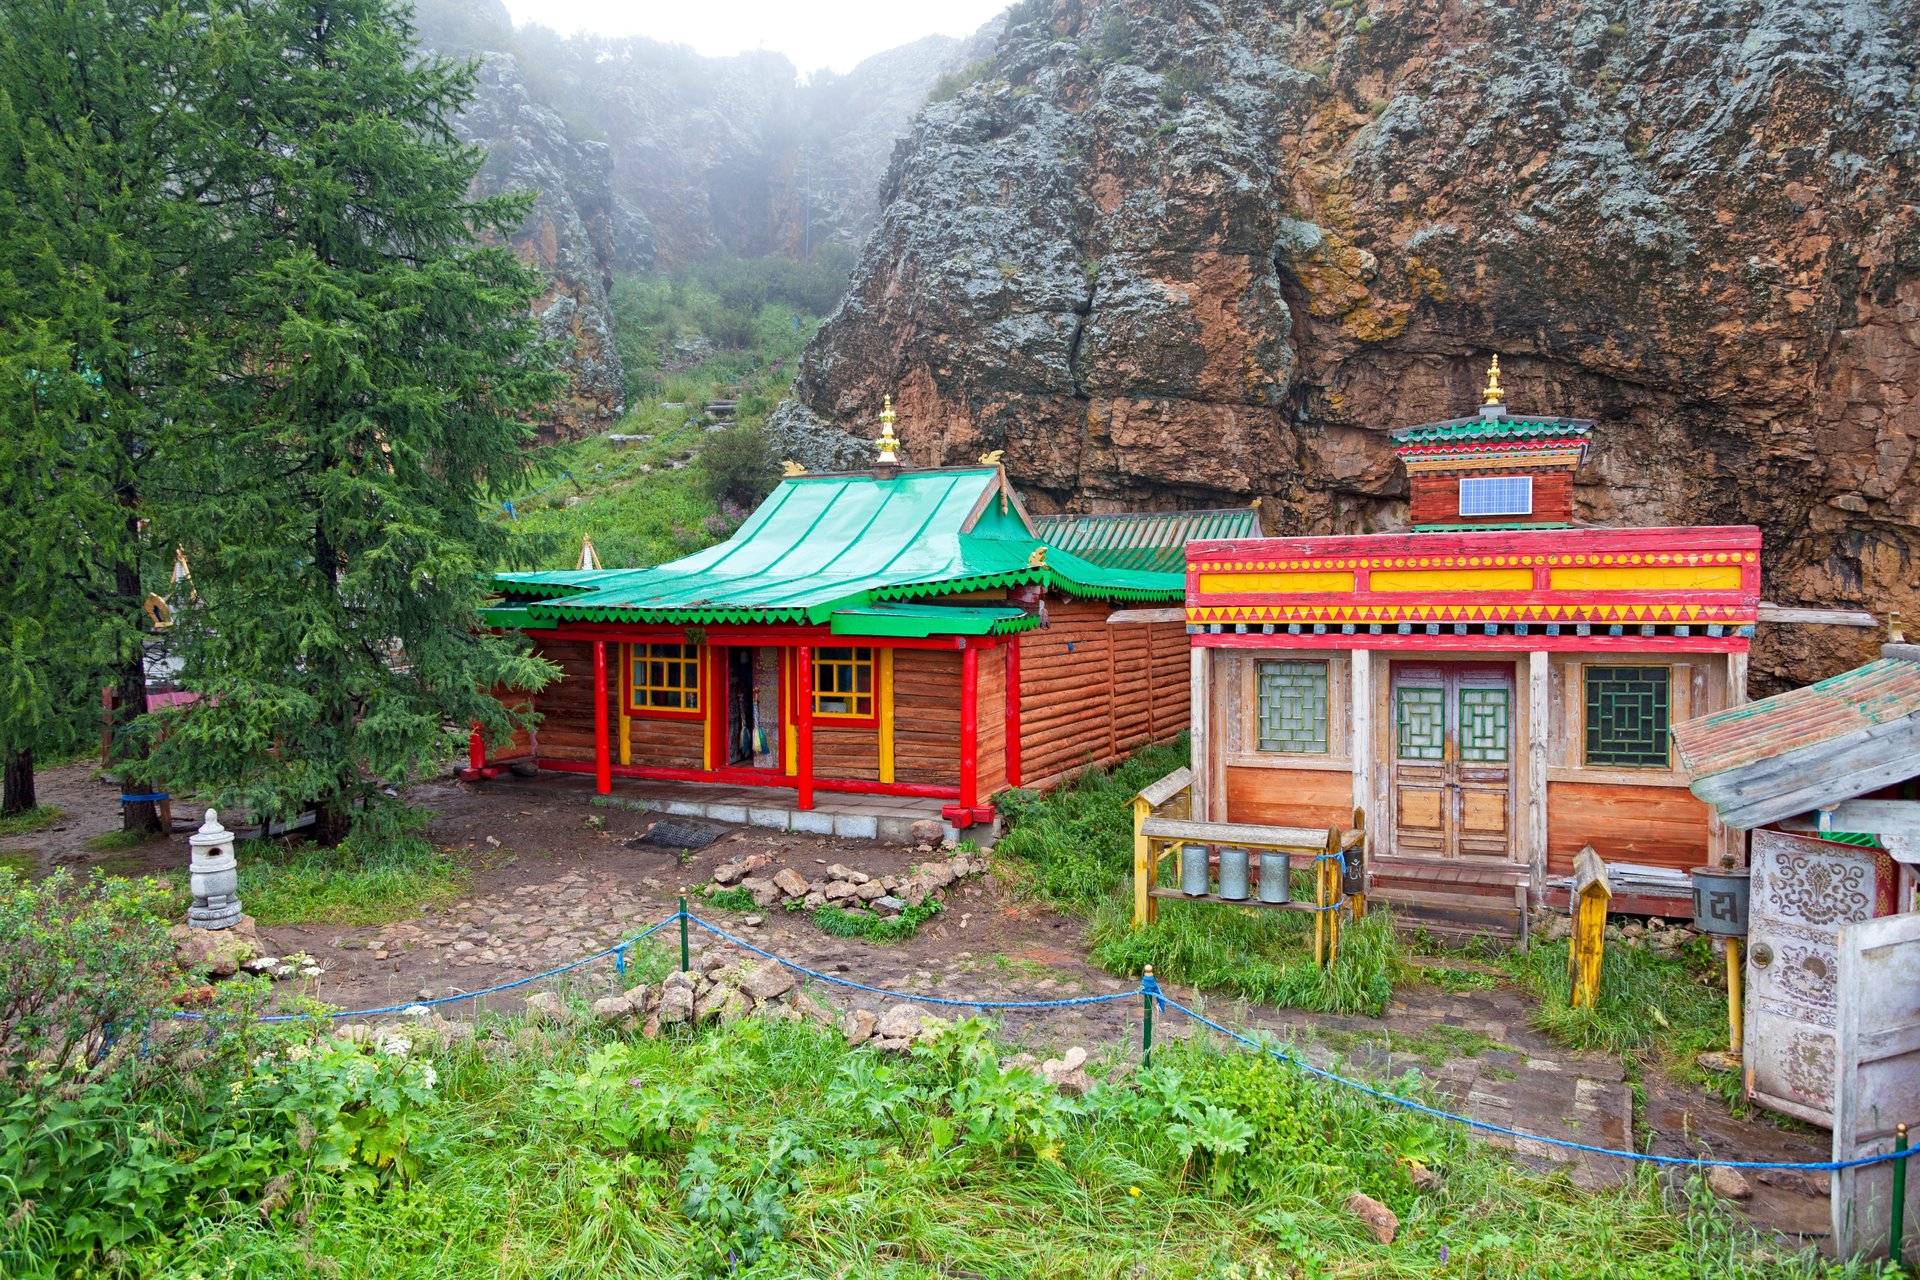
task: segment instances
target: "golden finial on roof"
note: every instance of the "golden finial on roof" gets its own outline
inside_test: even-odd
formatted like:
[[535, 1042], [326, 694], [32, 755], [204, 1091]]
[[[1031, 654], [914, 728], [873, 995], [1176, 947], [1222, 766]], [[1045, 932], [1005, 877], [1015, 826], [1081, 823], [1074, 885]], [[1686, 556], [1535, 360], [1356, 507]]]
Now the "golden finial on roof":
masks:
[[785, 478], [793, 478], [807, 474], [807, 469], [793, 460], [789, 459], [782, 462], [783, 474]]
[[1905, 644], [1906, 640], [1899, 612], [1891, 611], [1888, 618], [1888, 634], [1887, 643], [1896, 644]]
[[1042, 545], [1035, 548], [1031, 554], [1028, 563], [1027, 568], [1046, 568], [1046, 547]]
[[891, 405], [890, 394], [884, 397], [883, 409], [879, 416], [882, 426], [882, 431], [878, 441], [879, 454], [878, 461], [883, 464], [897, 464], [898, 460], [896, 455], [899, 441], [894, 433], [894, 425], [896, 417]]
[[583, 535], [583, 539], [581, 551], [576, 568], [582, 571], [602, 569], [602, 565], [592, 544], [590, 535]]
[[1256, 512], [1260, 510], [1263, 499], [1261, 496], [1255, 496], [1249, 504], [1249, 507]]
[[1000, 466], [1004, 453], [1004, 449], [995, 449], [980, 455], [977, 462], [984, 466]]
[[1504, 393], [1499, 380], [1500, 371], [1499, 358], [1496, 353], [1492, 358], [1488, 373], [1488, 379], [1485, 390], [1483, 404], [1494, 405], [1504, 404]]

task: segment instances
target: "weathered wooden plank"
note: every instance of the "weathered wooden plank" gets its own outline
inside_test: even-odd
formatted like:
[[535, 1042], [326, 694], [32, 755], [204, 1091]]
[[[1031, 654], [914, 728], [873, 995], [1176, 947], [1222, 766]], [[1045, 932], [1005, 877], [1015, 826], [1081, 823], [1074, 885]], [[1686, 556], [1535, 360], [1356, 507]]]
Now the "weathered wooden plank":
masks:
[[1850, 799], [1914, 776], [1916, 754], [1920, 754], [1920, 713], [1870, 727], [1839, 742], [1819, 743], [1693, 782], [1693, 794], [1715, 805], [1728, 825], [1749, 829], [1811, 810], [1840, 799]]
[[1760, 601], [1757, 606], [1757, 618], [1762, 622], [1827, 625], [1867, 628], [1877, 628], [1880, 624], [1872, 613], [1856, 610], [1809, 608], [1786, 606]]
[[1108, 615], [1106, 622], [1110, 625], [1176, 622], [1184, 624], [1187, 615], [1184, 607], [1175, 606], [1162, 608], [1143, 608], [1118, 610]]
[[1181, 767], [1144, 788], [1138, 794], [1139, 798], [1146, 801], [1149, 806], [1157, 808], [1190, 786], [1194, 777], [1191, 768]]
[[1142, 827], [1142, 834], [1151, 838], [1177, 840], [1192, 843], [1223, 844], [1233, 847], [1258, 847], [1317, 853], [1326, 851], [1327, 829], [1302, 828], [1156, 818], [1149, 818]]
[[1148, 891], [1148, 896], [1153, 898], [1234, 906], [1254, 907], [1284, 910], [1316, 910], [1316, 904], [1308, 901], [1264, 902], [1255, 897], [1240, 899], [1228, 899], [1215, 894], [1190, 895], [1177, 888], [1166, 886], [1155, 886]]

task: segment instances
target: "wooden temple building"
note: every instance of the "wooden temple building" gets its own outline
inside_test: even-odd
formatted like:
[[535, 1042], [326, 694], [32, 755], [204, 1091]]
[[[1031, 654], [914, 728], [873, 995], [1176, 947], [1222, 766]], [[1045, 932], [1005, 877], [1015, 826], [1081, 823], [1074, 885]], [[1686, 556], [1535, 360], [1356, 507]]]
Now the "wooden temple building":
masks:
[[878, 466], [868, 472], [788, 476], [726, 542], [659, 567], [499, 574], [500, 604], [486, 613], [493, 626], [521, 630], [563, 676], [529, 699], [537, 722], [510, 742], [475, 745], [474, 768], [491, 771], [508, 762], [592, 775], [603, 794], [620, 778], [790, 788], [806, 811], [818, 791], [935, 799], [954, 827], [994, 820], [994, 794], [1013, 786], [1045, 787], [1185, 730], [1188, 720], [1188, 638], [1178, 621], [1109, 624], [1115, 609], [1182, 596], [1181, 546], [1193, 536], [1257, 536], [1256, 511], [1066, 516], [1036, 524], [998, 466], [910, 470], [896, 464], [889, 407]]
[[1694, 793], [1669, 737], [1671, 724], [1745, 702], [1746, 662], [1759, 600], [1761, 532], [1755, 527], [1574, 528], [1570, 481], [1592, 438], [1591, 420], [1513, 415], [1503, 402], [1496, 359], [1483, 408], [1473, 416], [1398, 430], [1393, 441], [1409, 477], [1413, 530], [1369, 535], [1198, 540], [1187, 547], [1185, 613], [1193, 649], [1193, 818], [1222, 823], [1329, 828], [1365, 816], [1369, 893], [1436, 927], [1523, 934], [1530, 905], [1565, 897], [1576, 853], [1589, 844], [1616, 870], [1614, 910], [1686, 914], [1689, 870], [1737, 850], [1738, 838]]

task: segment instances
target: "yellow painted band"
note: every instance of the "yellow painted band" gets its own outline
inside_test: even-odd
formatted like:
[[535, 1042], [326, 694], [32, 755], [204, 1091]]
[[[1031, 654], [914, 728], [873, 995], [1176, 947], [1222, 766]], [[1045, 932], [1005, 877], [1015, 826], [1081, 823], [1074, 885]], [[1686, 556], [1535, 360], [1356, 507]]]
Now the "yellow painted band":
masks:
[[1350, 572], [1292, 572], [1288, 573], [1203, 573], [1198, 578], [1198, 590], [1203, 594], [1255, 593], [1284, 594], [1352, 592], [1354, 588], [1354, 575]]
[[1721, 566], [1636, 567], [1620, 568], [1555, 568], [1550, 571], [1551, 587], [1556, 590], [1618, 591], [1625, 590], [1738, 590], [1741, 585], [1742, 571], [1737, 565]]
[[1524, 568], [1511, 569], [1497, 568], [1493, 569], [1374, 571], [1371, 576], [1371, 590], [1380, 592], [1522, 591], [1531, 589], [1534, 581], [1532, 571]]
[[879, 781], [885, 785], [895, 781], [894, 706], [894, 649], [881, 647], [876, 656], [877, 676], [878, 761]]

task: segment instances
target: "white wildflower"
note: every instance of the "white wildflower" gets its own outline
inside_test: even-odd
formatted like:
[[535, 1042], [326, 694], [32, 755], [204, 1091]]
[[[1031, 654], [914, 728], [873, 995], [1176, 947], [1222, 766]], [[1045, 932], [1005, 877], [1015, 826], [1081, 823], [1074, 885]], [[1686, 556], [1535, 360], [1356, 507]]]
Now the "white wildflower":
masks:
[[376, 1052], [386, 1056], [401, 1059], [407, 1058], [411, 1050], [411, 1043], [405, 1035], [395, 1031], [383, 1029], [374, 1039], [373, 1046]]
[[432, 1016], [432, 1010], [426, 1005], [417, 1003], [408, 1006], [401, 1010], [402, 1015], [411, 1018], [426, 1018]]
[[268, 956], [262, 956], [246, 962], [245, 968], [256, 973], [264, 973], [275, 968], [280, 963], [276, 958]]
[[316, 964], [309, 964], [302, 967], [300, 971], [303, 976], [307, 978], [315, 978], [321, 975], [323, 971], [321, 967]]
[[425, 1061], [420, 1064], [419, 1078], [424, 1088], [433, 1089], [437, 1083], [437, 1073], [431, 1061]]

